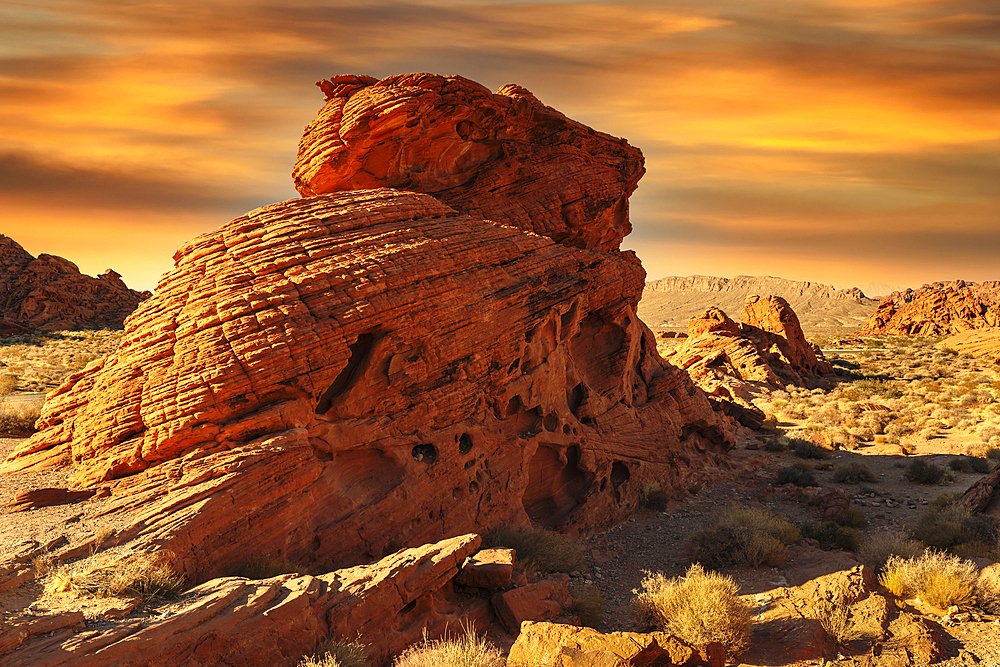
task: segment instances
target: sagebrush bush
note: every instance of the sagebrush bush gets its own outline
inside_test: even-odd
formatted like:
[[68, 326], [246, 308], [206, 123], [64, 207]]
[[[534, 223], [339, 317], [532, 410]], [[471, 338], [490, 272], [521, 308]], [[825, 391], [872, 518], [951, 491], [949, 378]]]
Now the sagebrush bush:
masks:
[[13, 403], [0, 398], [0, 435], [7, 435], [20, 436], [29, 435], [35, 431], [34, 425], [39, 418], [44, 398], [31, 401]]
[[850, 461], [845, 463], [837, 465], [833, 477], [834, 481], [841, 483], [851, 483], [856, 484], [864, 482], [873, 483], [878, 482], [878, 477], [864, 464], [858, 461]]
[[691, 533], [685, 544], [685, 550], [689, 560], [713, 567], [733, 565], [756, 567], [765, 564], [774, 567], [783, 565], [787, 559], [786, 544], [792, 544], [800, 539], [799, 530], [786, 519], [763, 508], [730, 508], [721, 511], [714, 516], [710, 527]]
[[831, 451], [812, 442], [801, 438], [790, 438], [792, 450], [797, 457], [811, 459], [828, 459], [831, 455]]
[[791, 483], [798, 487], [817, 486], [815, 476], [810, 472], [793, 466], [778, 468], [775, 483], [778, 486]]
[[456, 638], [445, 638], [437, 640], [424, 639], [422, 643], [409, 648], [393, 662], [393, 667], [504, 667], [505, 661], [502, 652], [483, 637], [478, 637], [470, 626], [465, 630], [464, 634]]
[[987, 552], [998, 543], [998, 520], [990, 515], [972, 513], [965, 507], [957, 503], [955, 495], [943, 494], [930, 503], [921, 514], [913, 530], [915, 537], [929, 547], [941, 550], [961, 551], [966, 555], [973, 555], [979, 552]]
[[502, 547], [514, 549], [516, 558], [520, 566], [544, 573], [561, 572], [570, 572], [580, 569], [583, 562], [577, 545], [567, 537], [554, 531], [527, 525], [520, 526], [500, 526], [485, 536], [483, 547]]
[[45, 588], [48, 593], [73, 592], [79, 594], [103, 597], [138, 596], [145, 599], [170, 596], [178, 591], [183, 585], [184, 579], [174, 571], [170, 564], [173, 556], [172, 552], [160, 552], [153, 554], [140, 553], [121, 558], [110, 558], [98, 555], [76, 563], [60, 565], [53, 571]]
[[915, 483], [928, 485], [937, 484], [943, 481], [945, 476], [945, 469], [921, 459], [915, 459], [907, 466], [905, 476], [907, 480]]
[[905, 534], [881, 529], [872, 532], [865, 537], [857, 552], [860, 561], [870, 567], [878, 573], [882, 571], [891, 556], [907, 559], [919, 557], [924, 551], [924, 546], [919, 542], [910, 538]]
[[567, 614], [571, 616], [577, 616], [583, 626], [595, 628], [599, 626], [603, 619], [606, 606], [606, 602], [602, 593], [595, 585], [584, 583], [570, 584], [570, 592], [573, 602]]
[[969, 456], [959, 456], [949, 460], [949, 466], [951, 470], [958, 472], [984, 474], [989, 473], [992, 467], [988, 461], [984, 458]]
[[684, 578], [668, 579], [661, 573], [648, 573], [641, 583], [642, 591], [636, 591], [635, 610], [639, 622], [649, 628], [658, 628], [695, 645], [715, 641], [721, 642], [730, 658], [739, 655], [748, 647], [751, 631], [750, 607], [739, 597], [737, 586], [731, 578], [714, 572], [707, 572], [698, 564], [690, 566]]
[[856, 507], [847, 507], [835, 516], [834, 520], [838, 525], [852, 527], [860, 527], [865, 525], [867, 521], [864, 511]]
[[862, 542], [862, 533], [854, 528], [839, 525], [834, 521], [817, 521], [801, 525], [800, 529], [803, 537], [817, 540], [820, 544], [821, 548], [825, 550], [840, 549], [851, 551], [856, 551]]
[[670, 498], [662, 489], [658, 483], [645, 484], [640, 491], [639, 507], [659, 512], [665, 511], [668, 507]]
[[319, 646], [313, 656], [304, 658], [297, 667], [371, 667], [366, 657], [367, 647], [358, 641], [348, 642], [333, 640]]
[[890, 557], [880, 578], [880, 583], [897, 597], [906, 598], [920, 597], [925, 601], [942, 609], [946, 609], [951, 606], [967, 607], [975, 602], [975, 593], [978, 574], [975, 564], [952, 555], [937, 551], [930, 550], [916, 558], [905, 559], [894, 556]]

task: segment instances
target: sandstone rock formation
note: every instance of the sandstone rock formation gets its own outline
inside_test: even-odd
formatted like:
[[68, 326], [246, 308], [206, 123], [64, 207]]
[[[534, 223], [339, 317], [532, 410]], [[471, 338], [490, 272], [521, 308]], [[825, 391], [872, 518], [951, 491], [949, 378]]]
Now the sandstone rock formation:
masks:
[[795, 313], [784, 299], [779, 297], [751, 295], [746, 300], [741, 313], [741, 323], [737, 324], [718, 308], [710, 308], [689, 321], [689, 337], [676, 346], [665, 344], [661, 349], [664, 358], [670, 363], [684, 369], [703, 390], [722, 404], [725, 411], [748, 426], [759, 428], [764, 416], [753, 405], [753, 399], [773, 388], [780, 388], [789, 383], [811, 386], [825, 377], [833, 375], [833, 369], [820, 350], [806, 340]]
[[994, 281], [980, 284], [958, 281], [948, 284], [937, 283], [923, 286], [920, 290], [894, 294], [882, 301], [860, 330], [861, 335], [898, 334], [933, 335], [944, 335], [955, 334], [971, 330], [1000, 326], [1000, 283]]
[[0, 625], [0, 667], [19, 665], [147, 667], [151, 665], [200, 665], [204, 667], [235, 665], [266, 665], [270, 667], [293, 667], [329, 636], [349, 641], [362, 637], [378, 638], [370, 646], [372, 664], [378, 665], [420, 639], [425, 627], [431, 636], [441, 635], [447, 627], [459, 627], [463, 621], [482, 633], [489, 623], [488, 600], [452, 592], [452, 583], [464, 559], [475, 552], [481, 540], [477, 535], [466, 535], [396, 553], [374, 564], [343, 569], [314, 577], [289, 574], [259, 581], [233, 577], [211, 581], [187, 592], [176, 609], [151, 623], [128, 622], [113, 628], [85, 629], [81, 612], [42, 616], [23, 614]]
[[11, 238], [0, 234], [0, 334], [25, 333], [33, 330], [52, 331], [106, 325], [120, 328], [125, 318], [151, 293], [131, 290], [123, 282], [120, 275], [110, 269], [96, 278], [81, 274], [74, 263], [56, 256], [45, 254], [33, 257]]
[[937, 347], [955, 350], [962, 353], [982, 358], [1000, 365], [1000, 327], [975, 329], [950, 336], [939, 342]]
[[460, 212], [516, 226], [570, 246], [615, 252], [631, 228], [628, 216], [628, 199], [644, 172], [642, 153], [624, 141], [591, 129], [542, 104], [528, 90], [509, 84], [494, 94], [479, 84], [458, 76], [407, 74], [376, 80], [370, 77], [346, 75], [319, 82], [327, 101], [317, 118], [306, 127], [293, 173], [296, 187], [303, 196], [384, 186], [431, 194]]
[[700, 276], [679, 277], [675, 276], [647, 282], [638, 312], [640, 319], [653, 327], [681, 327], [693, 316], [712, 306], [733, 314], [740, 309], [748, 296], [755, 294], [771, 294], [784, 298], [795, 311], [802, 326], [807, 329], [824, 328], [846, 328], [855, 329], [861, 326], [878, 305], [878, 301], [867, 297], [858, 288], [840, 289], [818, 283], [788, 280], [769, 276], [737, 276], [731, 279], [722, 277]]
[[[392, 146], [392, 164], [448, 181], [447, 169], [467, 169], [469, 160], [445, 158], [468, 137], [496, 131], [503, 158], [482, 159], [441, 197], [475, 192], [496, 222], [460, 213], [428, 195], [381, 189], [339, 192], [265, 206], [189, 242], [175, 254], [175, 267], [128, 321], [119, 350], [69, 378], [46, 402], [36, 434], [10, 456], [4, 473], [73, 463], [76, 485], [110, 490], [110, 513], [128, 524], [108, 542], [145, 550], [169, 548], [189, 582], [225, 574], [252, 551], [309, 563], [319, 570], [376, 559], [404, 547], [526, 520], [571, 531], [599, 531], [632, 513], [643, 485], [656, 480], [668, 492], [708, 476], [734, 441], [708, 400], [683, 373], [659, 359], [652, 334], [634, 315], [645, 275], [634, 254], [617, 251], [616, 240], [628, 229], [625, 198], [643, 171], [637, 150], [561, 117], [518, 88], [493, 97], [465, 79], [413, 75], [371, 84], [340, 79], [319, 121], [308, 129], [297, 168], [299, 187], [336, 183], [331, 164], [367, 176], [343, 187], [370, 186], [379, 170], [364, 147]], [[392, 141], [392, 128], [405, 138], [424, 126], [436, 137], [451, 132], [444, 144]], [[530, 216], [562, 242], [502, 223], [523, 222]], [[324, 148], [323, 131], [336, 150], [338, 132], [353, 139], [336, 160]], [[339, 103], [351, 128], [330, 126]], [[506, 115], [489, 125], [489, 99]], [[523, 129], [510, 146], [500, 127]], [[380, 121], [395, 109], [407, 110], [387, 126]], [[72, 544], [63, 555], [87, 548]], [[369, 93], [382, 102], [367, 107]]]

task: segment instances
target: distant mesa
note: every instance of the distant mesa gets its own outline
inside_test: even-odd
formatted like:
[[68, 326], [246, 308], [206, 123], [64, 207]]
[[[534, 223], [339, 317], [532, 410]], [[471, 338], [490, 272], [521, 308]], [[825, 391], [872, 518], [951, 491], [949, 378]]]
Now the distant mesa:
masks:
[[318, 568], [372, 561], [398, 550], [513, 521], [588, 533], [606, 528], [632, 514], [645, 484], [659, 483], [668, 494], [709, 478], [735, 444], [730, 424], [683, 371], [660, 359], [653, 334], [635, 314], [645, 275], [635, 254], [617, 249], [629, 228], [627, 198], [643, 172], [641, 152], [624, 142], [571, 121], [514, 85], [494, 94], [468, 79], [421, 74], [383, 79], [349, 76], [322, 82], [328, 103], [305, 132], [295, 169], [296, 185], [307, 197], [261, 207], [183, 245], [152, 296], [127, 321], [119, 349], [74, 376], [47, 398], [36, 434], [11, 455], [3, 472], [73, 464], [77, 485], [110, 489], [113, 513], [129, 524], [111, 540], [140, 549], [169, 548], [189, 582], [226, 574], [250, 552], [281, 556]]
[[0, 234], [0, 334], [16, 334], [37, 331], [68, 330], [99, 326], [121, 327], [126, 317], [135, 310], [139, 303], [152, 295], [149, 291], [140, 292], [128, 288], [117, 273], [110, 269], [96, 278], [81, 274], [77, 266], [68, 260], [52, 255], [42, 254], [35, 258], [9, 237]]
[[942, 335], [957, 334], [967, 331], [1000, 326], [1000, 281], [990, 281], [974, 283], [959, 280], [945, 283], [941, 282], [926, 284], [918, 290], [907, 290], [891, 294], [882, 301], [868, 319], [860, 331], [861, 335], [874, 335], [889, 334]]
[[739, 276], [731, 278], [694, 275], [685, 277], [674, 276], [647, 282], [639, 307], [639, 317], [650, 326], [656, 328], [683, 328], [690, 318], [710, 307], [716, 307], [726, 312], [739, 312], [747, 297], [755, 294], [781, 296], [797, 314], [801, 326], [807, 330], [838, 328], [856, 330], [874, 312], [878, 302], [865, 296], [858, 288], [840, 289], [819, 283], [789, 280], [766, 276]]
[[684, 369], [701, 388], [729, 415], [751, 428], [760, 428], [764, 415], [753, 403], [753, 399], [790, 383], [813, 388], [824, 378], [834, 375], [834, 369], [817, 347], [806, 340], [796, 314], [782, 297], [749, 295], [740, 312], [741, 323], [734, 322], [721, 309], [712, 307], [691, 318], [688, 325], [688, 337], [676, 345], [665, 344], [660, 351], [668, 362]]

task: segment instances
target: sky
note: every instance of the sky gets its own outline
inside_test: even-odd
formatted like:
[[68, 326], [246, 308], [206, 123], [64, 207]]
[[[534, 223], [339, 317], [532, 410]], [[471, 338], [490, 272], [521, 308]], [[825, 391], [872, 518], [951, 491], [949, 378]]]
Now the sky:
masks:
[[622, 245], [639, 253], [650, 280], [671, 275], [767, 275], [864, 289], [869, 295], [938, 280], [1000, 280], [1000, 7], [995, 0], [747, 0], [556, 2], [427, 0], [420, 2], [320, 2], [312, 0], [219, 0], [140, 2], [80, 0], [0, 1], [0, 230], [31, 252], [64, 256], [92, 276], [112, 267], [135, 289], [153, 289], [180, 244], [261, 205], [297, 197], [289, 177], [302, 131], [324, 102], [316, 81], [346, 72], [381, 77], [410, 71], [462, 75], [494, 89], [516, 82], [571, 118], [627, 140], [644, 151], [647, 172], [631, 200], [632, 233]]

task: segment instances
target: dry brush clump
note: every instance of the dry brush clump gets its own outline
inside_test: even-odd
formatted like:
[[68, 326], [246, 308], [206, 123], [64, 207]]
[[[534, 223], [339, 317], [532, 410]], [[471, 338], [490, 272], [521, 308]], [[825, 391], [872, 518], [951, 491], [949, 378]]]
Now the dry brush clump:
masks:
[[29, 435], [34, 432], [34, 425], [39, 418], [44, 399], [40, 397], [25, 401], [14, 402], [5, 397], [0, 397], [0, 435], [21, 436]]
[[706, 572], [699, 563], [690, 567], [684, 577], [668, 579], [661, 573], [648, 573], [641, 583], [642, 591], [635, 590], [635, 611], [639, 623], [649, 628], [657, 628], [697, 645], [718, 640], [731, 658], [740, 654], [748, 647], [751, 631], [750, 607], [739, 597], [737, 584], [731, 578], [715, 572]]
[[331, 640], [319, 646], [313, 656], [306, 657], [299, 663], [298, 667], [371, 667], [366, 657], [367, 646], [359, 641], [353, 641]]
[[944, 552], [930, 550], [916, 558], [905, 559], [895, 556], [890, 557], [879, 580], [882, 585], [897, 597], [908, 599], [918, 597], [926, 602], [942, 609], [946, 609], [950, 606], [968, 607], [976, 603], [976, 588], [978, 573], [975, 563]]
[[755, 567], [765, 564], [774, 567], [783, 565], [787, 559], [787, 545], [797, 542], [801, 536], [799, 530], [785, 518], [763, 508], [729, 508], [714, 514], [709, 527], [692, 533], [685, 544], [685, 552], [691, 561], [713, 567], [732, 565]]
[[948, 550], [966, 557], [997, 555], [996, 551], [1000, 537], [1000, 522], [991, 515], [971, 512], [965, 507], [957, 502], [957, 495], [943, 494], [932, 501], [921, 514], [913, 528], [913, 535], [926, 545], [939, 550]]
[[2, 373], [16, 378], [16, 392], [42, 392], [55, 388], [69, 375], [83, 368], [89, 363], [115, 350], [123, 334], [122, 330], [102, 329], [66, 331], [10, 336], [0, 336], [0, 366], [6, 366]]
[[104, 554], [95, 555], [77, 562], [60, 565], [50, 570], [45, 589], [49, 594], [72, 593], [83, 596], [108, 597], [136, 596], [146, 599], [169, 596], [180, 590], [185, 580], [171, 568], [172, 552], [159, 552], [154, 554], [140, 553], [123, 556]]
[[528, 525], [519, 526], [499, 526], [484, 537], [483, 546], [512, 548], [515, 550], [516, 564], [527, 572], [549, 573], [556, 572], [570, 572], [580, 569], [583, 563], [578, 546], [572, 540], [557, 532]]
[[882, 572], [890, 558], [894, 556], [898, 558], [907, 559], [917, 558], [924, 552], [925, 548], [923, 544], [911, 538], [904, 533], [880, 529], [867, 534], [857, 552], [860, 561], [870, 567], [877, 573]]
[[478, 637], [471, 627], [467, 627], [462, 635], [455, 638], [446, 637], [438, 640], [429, 640], [425, 637], [422, 643], [409, 648], [393, 662], [393, 667], [504, 667], [506, 662], [501, 651], [483, 637]]

